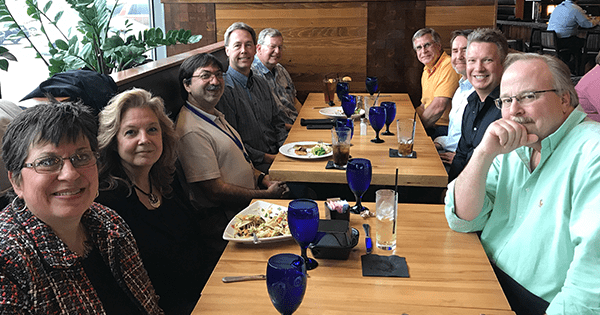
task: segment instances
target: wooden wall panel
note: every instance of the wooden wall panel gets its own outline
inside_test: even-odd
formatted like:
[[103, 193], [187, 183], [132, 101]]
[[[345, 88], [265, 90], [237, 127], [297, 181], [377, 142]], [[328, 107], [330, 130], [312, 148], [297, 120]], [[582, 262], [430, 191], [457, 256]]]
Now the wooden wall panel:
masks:
[[436, 30], [442, 38], [442, 43], [443, 47], [446, 51], [450, 51], [450, 40], [452, 31], [459, 29], [475, 29], [481, 27], [496, 27], [496, 5], [475, 5], [453, 6], [430, 6], [428, 1], [426, 16], [426, 25]]
[[366, 73], [370, 76], [378, 76], [381, 92], [388, 92], [409, 93], [413, 104], [420, 104], [421, 90], [420, 79], [423, 67], [421, 63], [417, 60], [416, 55], [412, 47], [412, 37], [414, 33], [425, 25], [425, 1], [377, 2], [369, 3], [367, 65]]
[[217, 42], [215, 27], [215, 13], [214, 4], [187, 3], [168, 4], [164, 6], [165, 22], [165, 31], [170, 30], [187, 29], [191, 30], [192, 34], [199, 34], [204, 37], [198, 43], [191, 45], [184, 45], [180, 44], [167, 47], [167, 55], [170, 56], [185, 52]]
[[[448, 51], [451, 30], [495, 26], [496, 0], [293, 0], [289, 1], [275, 0], [220, 0], [216, 1], [202, 0], [161, 0], [165, 5], [165, 16], [167, 29], [186, 28], [203, 35], [202, 45], [222, 40], [225, 29], [235, 21], [245, 21], [259, 32], [265, 27], [277, 28], [283, 33], [285, 46], [282, 63], [289, 70], [298, 90], [299, 98], [302, 102], [309, 92], [322, 92], [321, 79], [327, 72], [352, 76], [351, 92], [365, 92], [364, 80], [367, 74], [380, 78], [382, 92], [408, 92], [414, 104], [418, 105], [421, 93], [420, 80], [423, 66], [419, 63], [412, 48], [412, 35], [419, 29], [426, 26], [436, 29], [442, 37], [444, 48]], [[188, 46], [173, 49], [190, 50]]]
[[[366, 64], [367, 16], [367, 4], [363, 2], [353, 2], [349, 3], [318, 3], [244, 4], [216, 4], [216, 18], [217, 40], [223, 40], [226, 29], [234, 22], [242, 21], [254, 28], [257, 34], [264, 28], [269, 27], [275, 28], [282, 32], [284, 39], [284, 50], [281, 62], [290, 73], [296, 87], [300, 94], [322, 91], [322, 77], [328, 73], [338, 73], [342, 75], [348, 75], [355, 79], [350, 86], [351, 91], [365, 90], [364, 84], [360, 85], [358, 78], [362, 77], [364, 83]], [[299, 99], [303, 100], [305, 96], [299, 95]]]

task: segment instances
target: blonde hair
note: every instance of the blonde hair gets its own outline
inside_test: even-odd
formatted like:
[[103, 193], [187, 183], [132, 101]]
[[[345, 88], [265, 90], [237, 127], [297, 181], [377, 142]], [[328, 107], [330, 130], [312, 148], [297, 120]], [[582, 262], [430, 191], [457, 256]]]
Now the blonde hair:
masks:
[[173, 174], [175, 170], [177, 137], [174, 128], [174, 124], [167, 115], [162, 98], [154, 96], [148, 91], [138, 88], [134, 88], [114, 96], [106, 107], [99, 113], [99, 131], [98, 136], [100, 159], [100, 166], [99, 173], [102, 191], [114, 189], [119, 181], [123, 181], [132, 192], [131, 182], [126, 176], [117, 148], [117, 135], [125, 112], [132, 108], [147, 108], [153, 111], [158, 119], [162, 132], [163, 151], [159, 159], [151, 168], [150, 175], [152, 182], [157, 185], [162, 195], [168, 195], [172, 190], [170, 184], [173, 179]]

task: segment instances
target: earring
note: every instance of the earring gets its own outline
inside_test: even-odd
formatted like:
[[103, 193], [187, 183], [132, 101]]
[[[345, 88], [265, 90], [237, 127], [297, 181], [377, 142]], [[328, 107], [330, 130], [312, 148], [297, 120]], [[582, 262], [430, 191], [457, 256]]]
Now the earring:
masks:
[[[14, 210], [18, 210], [18, 208], [16, 204], [16, 202], [19, 200], [23, 200], [17, 196], [12, 200], [11, 205], [11, 206]], [[25, 207], [24, 208], [25, 210]]]

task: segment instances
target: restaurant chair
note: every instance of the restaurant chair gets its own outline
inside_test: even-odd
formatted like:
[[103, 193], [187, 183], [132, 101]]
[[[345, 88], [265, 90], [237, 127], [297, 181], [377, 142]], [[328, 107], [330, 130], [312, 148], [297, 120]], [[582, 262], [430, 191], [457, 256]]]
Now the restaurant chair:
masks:
[[519, 52], [523, 52], [524, 46], [523, 40], [521, 39], [511, 39], [507, 40], [509, 48], [510, 49]]
[[531, 31], [530, 41], [526, 43], [525, 42], [525, 46], [526, 52], [528, 52], [538, 53], [542, 50], [541, 41], [541, 29], [533, 28]]
[[[555, 31], [541, 30], [541, 38], [542, 54], [550, 54], [556, 56], [569, 66], [573, 75], [577, 75], [579, 67], [580, 61], [577, 56], [574, 56], [571, 52], [568, 47], [562, 46], [558, 40], [558, 37]], [[570, 61], [573, 59], [573, 62]]]
[[594, 32], [588, 31], [586, 37], [586, 43], [583, 49], [583, 53], [581, 65], [581, 74], [585, 74], [587, 71], [586, 67], [591, 60], [592, 64], [590, 68], [594, 66], [596, 57], [600, 51], [600, 32]]

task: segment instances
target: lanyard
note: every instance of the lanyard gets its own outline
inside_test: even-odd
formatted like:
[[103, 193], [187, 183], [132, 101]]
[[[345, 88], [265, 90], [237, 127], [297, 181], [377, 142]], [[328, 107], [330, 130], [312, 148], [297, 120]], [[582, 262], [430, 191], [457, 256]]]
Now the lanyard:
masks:
[[238, 147], [242, 152], [244, 156], [244, 157], [248, 162], [252, 164], [252, 163], [249, 156], [245, 150], [244, 149], [242, 144], [238, 138], [230, 134], [224, 130], [219, 126], [212, 120], [205, 115], [200, 112], [186, 102], [185, 105], [190, 111], [196, 115], [209, 123], [221, 131], [229, 137]]

